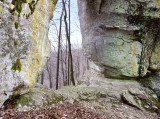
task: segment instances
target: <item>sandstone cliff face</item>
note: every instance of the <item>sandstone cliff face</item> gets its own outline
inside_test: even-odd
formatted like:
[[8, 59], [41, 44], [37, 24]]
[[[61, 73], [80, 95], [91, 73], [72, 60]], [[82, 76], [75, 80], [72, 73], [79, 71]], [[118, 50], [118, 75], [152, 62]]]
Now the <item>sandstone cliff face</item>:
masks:
[[50, 47], [48, 39], [49, 22], [53, 15], [53, 10], [57, 0], [0, 0], [0, 108], [4, 101], [9, 98], [10, 95], [15, 94], [21, 94], [26, 92], [33, 84], [42, 68], [45, 63], [50, 51]]
[[142, 77], [146, 75], [148, 70], [155, 72], [160, 69], [160, 38], [159, 34], [160, 30], [160, 0], [78, 0], [79, 12], [80, 21], [83, 40], [83, 45], [84, 51], [87, 57], [97, 65], [99, 66], [101, 70], [107, 77], [118, 78], [135, 78], [140, 76]]

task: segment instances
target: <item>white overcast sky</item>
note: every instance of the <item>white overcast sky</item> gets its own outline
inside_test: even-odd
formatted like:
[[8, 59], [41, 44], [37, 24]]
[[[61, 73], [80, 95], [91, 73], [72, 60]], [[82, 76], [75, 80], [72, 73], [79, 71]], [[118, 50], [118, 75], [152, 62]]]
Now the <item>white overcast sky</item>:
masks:
[[[82, 39], [80, 31], [79, 22], [78, 13], [77, 0], [71, 0], [71, 40], [72, 44], [77, 44], [81, 46]], [[61, 5], [62, 0], [59, 0], [59, 1], [56, 6], [56, 8], [54, 12], [54, 16], [53, 18], [54, 22], [56, 22], [57, 27], [59, 28], [59, 21], [58, 19], [60, 18], [61, 10], [62, 8], [60, 7]], [[51, 22], [50, 27], [49, 35], [49, 39], [51, 40], [53, 45], [57, 44], [55, 43], [57, 40], [57, 38], [54, 34], [53, 36], [54, 32], [54, 27], [51, 25], [53, 22]]]

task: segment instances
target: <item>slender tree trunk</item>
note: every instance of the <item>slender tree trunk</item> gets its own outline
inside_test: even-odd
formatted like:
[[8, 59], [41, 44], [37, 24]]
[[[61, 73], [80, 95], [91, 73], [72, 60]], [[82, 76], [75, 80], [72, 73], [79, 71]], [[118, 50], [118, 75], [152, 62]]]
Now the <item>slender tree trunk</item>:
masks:
[[89, 63], [88, 59], [86, 59], [87, 61], [87, 70], [89, 70]]
[[67, 67], [68, 63], [67, 61], [68, 55], [66, 54], [68, 54], [67, 50], [68, 50], [67, 44], [67, 40], [66, 39], [65, 50], [65, 54], [64, 61], [64, 65], [65, 69], [64, 67], [64, 72], [65, 80], [64, 78], [65, 83], [64, 81], [64, 86], [67, 86], [68, 82], [68, 65]]
[[48, 73], [49, 83], [49, 87], [52, 88], [52, 70], [51, 59], [49, 59], [46, 66], [46, 69]]
[[68, 54], [68, 71], [67, 69], [68, 73], [67, 71], [68, 75], [67, 73], [68, 77], [67, 84], [69, 87], [70, 83], [70, 62], [69, 51]]
[[52, 70], [51, 59], [50, 60], [50, 67], [49, 74], [49, 78], [50, 80], [49, 79], [50, 83], [50, 88], [52, 88]]
[[52, 88], [52, 78], [50, 76], [50, 88]]
[[68, 31], [68, 35], [70, 41], [71, 28], [71, 22], [70, 17], [71, 19], [70, 15], [71, 17], [70, 12], [70, 0], [68, 0], [68, 7], [69, 19], [68, 23], [69, 22], [68, 28], [69, 26]]
[[66, 39], [66, 44], [65, 57], [65, 87], [68, 83], [67, 84], [68, 80], [68, 67], [67, 64], [68, 66], [67, 59], [67, 53], [68, 55], [67, 51], [68, 49], [67, 45], [67, 41]]
[[40, 78], [39, 76], [36, 81], [38, 83]]
[[63, 86], [65, 86], [64, 71], [64, 67], [62, 66], [64, 66], [63, 59], [63, 52], [61, 47], [61, 66], [62, 74]]
[[77, 61], [77, 79], [79, 77], [80, 71], [80, 63], [79, 65], [80, 61], [79, 53], [78, 52]]
[[56, 70], [57, 68], [56, 73], [56, 91], [58, 89], [58, 85], [59, 79], [58, 81], [59, 77], [59, 67], [60, 53], [61, 39], [61, 34], [62, 22], [63, 10], [62, 8], [62, 12], [60, 18], [60, 24], [59, 29], [58, 42], [58, 47], [57, 60], [57, 66]]
[[[74, 75], [73, 68], [72, 54], [71, 49], [70, 35], [69, 33], [71, 32], [69, 31], [68, 30], [67, 17], [67, 13], [64, 0], [62, 0], [65, 14], [64, 16], [64, 20], [66, 32], [66, 37], [68, 41], [69, 54], [70, 64], [70, 80], [71, 80], [73, 85], [75, 85]], [[68, 5], [69, 3], [69, 24], [70, 22], [70, 0], [69, 1]], [[70, 23], [69, 25], [69, 29], [70, 31]]]
[[44, 72], [43, 70], [41, 77], [41, 83], [43, 86], [44, 82]]

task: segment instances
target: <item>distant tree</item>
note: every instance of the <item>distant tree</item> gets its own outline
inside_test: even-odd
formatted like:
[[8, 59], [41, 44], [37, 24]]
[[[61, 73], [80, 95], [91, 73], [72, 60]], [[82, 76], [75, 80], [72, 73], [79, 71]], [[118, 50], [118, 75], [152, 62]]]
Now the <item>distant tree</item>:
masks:
[[[88, 70], [89, 63], [86, 62], [88, 62], [84, 56], [82, 52], [82, 48], [79, 45], [77, 40], [77, 44], [73, 43], [71, 45], [71, 39], [72, 33], [75, 31], [71, 31], [71, 23], [74, 24], [71, 21], [71, 13], [70, 0], [62, 0], [62, 2], [57, 3], [58, 7], [57, 12], [59, 16], [58, 17], [60, 18], [54, 18], [51, 22], [52, 28], [51, 26], [52, 31], [50, 32], [52, 35], [51, 45], [52, 45], [51, 49], [52, 49], [50, 58], [48, 61], [43, 73], [39, 79], [43, 79], [41, 78], [44, 77], [43, 80], [39, 80], [39, 82], [51, 88], [57, 89], [62, 87], [63, 86], [71, 85], [71, 84], [75, 85], [75, 80], [78, 79], [79, 76], [83, 74], [84, 71]], [[79, 30], [80, 30], [78, 22], [76, 25], [74, 25]], [[76, 40], [78, 39], [73, 39]]]
[[63, 8], [61, 13], [60, 20], [59, 30], [58, 39], [58, 47], [57, 58], [57, 62], [56, 75], [56, 89], [58, 89], [58, 85], [59, 81], [58, 83], [59, 75], [59, 64], [60, 58], [61, 44], [61, 37], [62, 33], [61, 35], [62, 29], [62, 24], [63, 10], [65, 8]]
[[52, 67], [51, 58], [50, 58], [46, 66], [46, 69], [48, 73], [49, 83], [49, 87], [52, 88]]
[[42, 72], [41, 77], [41, 83], [43, 86], [44, 82], [44, 72]]
[[67, 14], [66, 5], [64, 0], [62, 0], [63, 4], [64, 14], [65, 12], [64, 16], [64, 20], [65, 26], [66, 36], [68, 43], [68, 50], [69, 48], [68, 52], [69, 54], [68, 55], [69, 59], [68, 57], [69, 61], [68, 59], [70, 65], [67, 65], [71, 67], [69, 69], [70, 71], [70, 76], [69, 74], [70, 78], [70, 79], [73, 85], [75, 85], [74, 75], [73, 68], [72, 52], [71, 48], [70, 33], [70, 0], [68, 0], [68, 4], [69, 16], [69, 23], [68, 25], [67, 18]]

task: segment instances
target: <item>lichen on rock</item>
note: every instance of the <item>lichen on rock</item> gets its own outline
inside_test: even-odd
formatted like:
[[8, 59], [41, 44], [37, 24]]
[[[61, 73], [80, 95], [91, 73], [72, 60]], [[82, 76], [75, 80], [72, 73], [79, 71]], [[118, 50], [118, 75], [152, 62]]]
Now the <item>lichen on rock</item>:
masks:
[[90, 60], [100, 67], [102, 73], [107, 77], [126, 79], [134, 79], [138, 77], [145, 77], [149, 69], [151, 73], [155, 71], [159, 71], [159, 47], [160, 15], [159, 17], [160, 11], [159, 0], [120, 0], [116, 1], [112, 0], [94, 0], [87, 1], [79, 0], [78, 3], [79, 9], [79, 13], [83, 42], [83, 48], [86, 55]]
[[17, 69], [20, 73], [21, 69], [21, 66], [22, 68], [21, 63], [19, 57], [14, 64], [13, 63], [12, 70], [16, 71]]
[[[140, 84], [141, 83], [135, 80], [125, 80], [115, 79], [105, 78], [105, 76], [101, 74], [101, 73], [94, 70], [90, 70], [86, 72], [85, 73], [81, 78], [80, 76], [79, 81], [81, 81], [81, 85], [79, 85], [75, 91], [76, 92], [79, 88], [80, 90], [82, 86], [87, 85], [88, 91], [92, 86], [92, 88], [94, 87], [97, 91], [100, 90], [101, 97], [100, 95], [97, 99], [97, 100], [110, 101], [114, 104], [115, 103], [120, 103], [127, 104], [134, 107], [144, 111], [155, 112], [160, 113], [160, 106], [159, 97], [156, 92], [154, 92], [151, 88], [147, 88]], [[158, 82], [153, 82], [148, 84], [153, 88], [155, 89], [159, 88], [154, 84]], [[69, 92], [68, 90], [64, 88], [65, 89], [61, 89], [58, 91], [62, 93], [60, 94], [66, 94], [63, 92]], [[95, 94], [91, 91], [89, 91], [90, 93]], [[81, 96], [83, 97], [83, 93], [81, 93]], [[72, 94], [71, 97], [73, 97]], [[158, 83], [159, 84], [160, 86], [160, 83]]]
[[12, 89], [15, 89], [23, 84], [24, 87], [18, 88], [17, 94], [22, 94], [28, 91], [28, 89], [32, 86], [36, 79], [39, 73], [41, 72], [44, 65], [50, 52], [50, 45], [48, 39], [48, 32], [50, 19], [53, 17], [53, 13], [54, 7], [57, 1], [57, 0], [7, 0], [3, 1], [0, 1], [0, 107], [2, 106], [3, 102], [9, 98], [9, 96], [16, 92]]
[[[14, 99], [14, 100], [16, 104], [15, 109], [19, 110], [19, 112], [22, 108], [23, 110], [23, 107], [33, 108], [37, 108], [39, 107], [43, 108], [49, 106], [53, 104], [56, 104], [62, 101], [64, 101], [64, 100], [63, 96], [59, 95], [54, 92], [54, 90], [48, 89], [49, 88], [43, 86], [39, 84], [34, 84], [33, 86], [28, 93], [25, 94], [20, 96], [16, 99]], [[39, 98], [40, 97], [42, 98]]]

